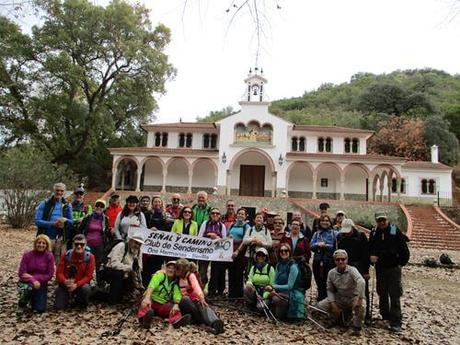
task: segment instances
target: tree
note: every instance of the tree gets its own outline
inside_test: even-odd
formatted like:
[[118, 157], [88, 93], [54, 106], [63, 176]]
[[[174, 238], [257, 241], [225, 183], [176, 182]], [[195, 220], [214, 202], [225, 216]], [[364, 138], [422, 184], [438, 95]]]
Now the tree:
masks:
[[53, 184], [57, 182], [63, 182], [71, 186], [76, 185], [76, 179], [65, 165], [59, 165], [51, 163], [51, 156], [38, 149], [28, 145], [26, 146], [20, 146], [7, 150], [0, 158], [0, 188], [3, 193], [2, 197], [7, 209], [7, 219], [10, 225], [14, 228], [23, 228], [29, 226], [32, 222], [34, 218], [34, 211], [38, 203], [44, 198], [49, 195]]
[[86, 0], [52, 0], [40, 5], [45, 14], [43, 26], [33, 28], [31, 37], [22, 33], [18, 27], [6, 18], [0, 18], [0, 129], [3, 134], [3, 143], [8, 144], [30, 141], [51, 154], [53, 162], [70, 165], [72, 169], [82, 175], [91, 174], [92, 170], [86, 171], [81, 164], [82, 160], [94, 158], [94, 153], [103, 147], [107, 155], [107, 144], [119, 138], [123, 138], [127, 131], [152, 117], [152, 112], [157, 108], [156, 95], [165, 93], [165, 81], [173, 76], [175, 72], [163, 51], [170, 40], [170, 31], [163, 25], [152, 28], [148, 16], [148, 10], [140, 5], [130, 5], [122, 0], [115, 0], [106, 7], [96, 6]]
[[449, 106], [444, 113], [444, 117], [448, 122], [450, 126], [449, 125], [449, 130], [456, 135], [457, 139], [460, 139], [460, 106], [459, 104], [455, 104], [450, 106]]
[[374, 84], [364, 91], [360, 96], [358, 102], [358, 109], [364, 112], [393, 114], [399, 116], [405, 114], [429, 114], [434, 113], [435, 110], [433, 105], [425, 95], [423, 92], [412, 92], [400, 86], [393, 84], [383, 83], [385, 84]]
[[456, 164], [458, 160], [459, 150], [459, 142], [454, 133], [450, 132], [449, 127], [449, 123], [444, 119], [440, 116], [434, 116], [426, 119], [425, 124], [426, 128], [429, 128], [429, 130], [425, 131], [425, 139], [428, 146], [437, 145], [439, 148], [439, 160], [444, 163], [452, 166]]
[[424, 140], [425, 136], [425, 122], [421, 119], [412, 119], [404, 117], [393, 116], [378, 123], [378, 132], [369, 140], [369, 148], [370, 152], [378, 154], [400, 156], [412, 160], [428, 160], [428, 151]]

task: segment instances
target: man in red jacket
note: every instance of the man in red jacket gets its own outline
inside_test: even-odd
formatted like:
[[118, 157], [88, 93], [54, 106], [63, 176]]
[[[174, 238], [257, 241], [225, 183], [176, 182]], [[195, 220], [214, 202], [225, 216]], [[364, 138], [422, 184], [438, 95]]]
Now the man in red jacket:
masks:
[[[61, 256], [57, 269], [56, 274], [57, 281], [59, 285], [55, 292], [55, 308], [59, 310], [68, 307], [70, 303], [72, 306], [76, 306], [84, 308], [87, 306], [91, 288], [89, 284], [93, 277], [95, 266], [95, 259], [93, 254], [86, 250], [86, 240], [84, 235], [78, 234], [73, 239], [73, 248], [68, 251], [65, 256]], [[73, 301], [73, 303], [68, 302]]]
[[109, 204], [105, 211], [105, 215], [107, 216], [109, 223], [109, 229], [113, 234], [113, 230], [116, 219], [118, 215], [122, 210], [120, 206], [120, 196], [115, 194], [110, 197]]

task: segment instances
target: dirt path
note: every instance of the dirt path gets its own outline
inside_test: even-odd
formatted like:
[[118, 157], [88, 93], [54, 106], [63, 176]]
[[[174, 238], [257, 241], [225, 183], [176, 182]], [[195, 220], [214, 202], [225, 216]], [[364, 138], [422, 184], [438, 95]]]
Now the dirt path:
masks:
[[[215, 336], [196, 326], [190, 326], [177, 330], [169, 329], [166, 323], [155, 323], [150, 333], [139, 328], [134, 316], [130, 318], [119, 335], [115, 337], [101, 338], [101, 334], [112, 327], [121, 316], [124, 309], [91, 304], [85, 312], [69, 311], [58, 313], [52, 311], [26, 319], [17, 319], [16, 270], [22, 253], [30, 247], [34, 235], [33, 231], [16, 231], [0, 228], [0, 323], [2, 327], [0, 338], [0, 344], [142, 344], [146, 342], [156, 344], [329, 344], [460, 344], [460, 327], [458, 321], [460, 317], [460, 270], [432, 269], [411, 266], [404, 268], [405, 293], [402, 300], [404, 319], [403, 331], [397, 336], [382, 328], [369, 328], [364, 330], [362, 338], [355, 338], [339, 329], [333, 329], [323, 332], [309, 322], [299, 325], [286, 324], [274, 325], [268, 322], [262, 317], [245, 314], [236, 308], [216, 307], [225, 323], [226, 331], [223, 335]], [[413, 250], [412, 260], [419, 260], [429, 253]], [[454, 261], [460, 261], [460, 253], [452, 253]], [[53, 298], [50, 293], [49, 305]]]

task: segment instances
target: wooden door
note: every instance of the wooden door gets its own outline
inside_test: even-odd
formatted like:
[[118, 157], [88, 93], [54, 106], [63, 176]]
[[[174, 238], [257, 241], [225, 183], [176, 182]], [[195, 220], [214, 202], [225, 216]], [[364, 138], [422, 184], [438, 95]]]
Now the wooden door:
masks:
[[265, 174], [265, 166], [247, 165], [240, 165], [240, 182], [239, 195], [244, 196], [264, 196]]

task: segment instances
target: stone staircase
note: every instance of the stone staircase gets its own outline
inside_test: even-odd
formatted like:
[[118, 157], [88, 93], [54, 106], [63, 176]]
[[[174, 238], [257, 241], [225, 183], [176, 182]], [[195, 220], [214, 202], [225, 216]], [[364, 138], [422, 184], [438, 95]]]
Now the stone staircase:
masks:
[[460, 229], [459, 229], [447, 221], [438, 213], [434, 207], [430, 206], [405, 206], [412, 220], [413, 225], [410, 243], [412, 247], [438, 249], [460, 250]]

